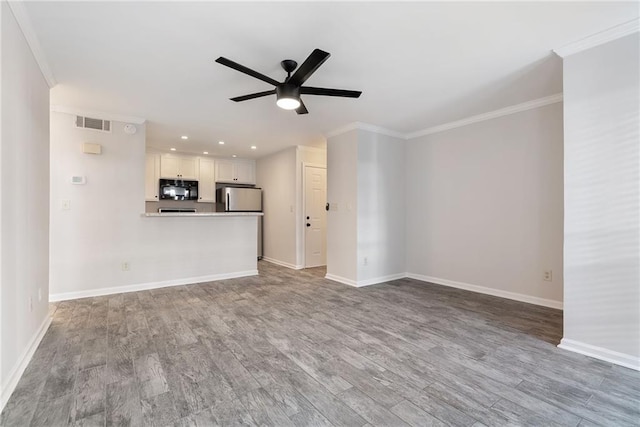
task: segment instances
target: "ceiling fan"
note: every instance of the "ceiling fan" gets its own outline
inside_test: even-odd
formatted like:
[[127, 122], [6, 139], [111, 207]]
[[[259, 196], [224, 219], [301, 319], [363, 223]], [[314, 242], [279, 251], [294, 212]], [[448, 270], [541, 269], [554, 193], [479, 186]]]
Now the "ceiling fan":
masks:
[[268, 83], [274, 85], [276, 89], [230, 98], [232, 101], [239, 102], [275, 94], [277, 98], [276, 104], [281, 108], [288, 110], [296, 110], [296, 114], [307, 114], [308, 112], [300, 96], [305, 95], [318, 95], [338, 97], [358, 98], [362, 92], [358, 91], [302, 86], [321, 65], [329, 58], [330, 54], [319, 49], [315, 49], [299, 68], [296, 61], [289, 59], [281, 60], [281, 65], [287, 74], [286, 80], [279, 82], [265, 75], [223, 57], [219, 57], [216, 62]]

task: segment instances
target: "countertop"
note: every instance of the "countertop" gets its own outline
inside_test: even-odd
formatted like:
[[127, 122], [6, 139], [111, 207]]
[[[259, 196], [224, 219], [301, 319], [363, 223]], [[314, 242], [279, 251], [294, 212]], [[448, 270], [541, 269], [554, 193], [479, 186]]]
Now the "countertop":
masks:
[[206, 212], [198, 213], [184, 212], [182, 213], [144, 213], [140, 216], [145, 217], [228, 217], [251, 216], [261, 216], [265, 215], [261, 212]]

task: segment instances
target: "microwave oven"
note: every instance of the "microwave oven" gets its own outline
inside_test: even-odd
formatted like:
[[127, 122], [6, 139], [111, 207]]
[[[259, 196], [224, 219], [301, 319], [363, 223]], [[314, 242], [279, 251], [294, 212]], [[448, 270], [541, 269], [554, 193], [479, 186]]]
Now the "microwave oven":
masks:
[[198, 181], [167, 179], [159, 179], [159, 198], [165, 200], [198, 200]]

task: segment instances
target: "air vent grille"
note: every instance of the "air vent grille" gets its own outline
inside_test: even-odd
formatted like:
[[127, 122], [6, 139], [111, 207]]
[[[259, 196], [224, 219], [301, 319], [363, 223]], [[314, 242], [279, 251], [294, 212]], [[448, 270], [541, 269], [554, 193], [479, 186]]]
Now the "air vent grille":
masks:
[[75, 125], [79, 128], [91, 129], [106, 132], [111, 132], [111, 124], [109, 120], [105, 120], [81, 116], [77, 116], [76, 119]]

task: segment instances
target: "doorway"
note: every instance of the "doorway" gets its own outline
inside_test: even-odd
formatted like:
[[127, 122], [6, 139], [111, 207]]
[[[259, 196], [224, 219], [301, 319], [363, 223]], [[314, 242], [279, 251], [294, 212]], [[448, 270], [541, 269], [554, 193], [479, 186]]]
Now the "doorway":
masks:
[[326, 266], [326, 218], [327, 214], [325, 209], [326, 203], [326, 167], [317, 165], [305, 164], [303, 174], [303, 186], [304, 190], [303, 195], [304, 217], [304, 268]]

